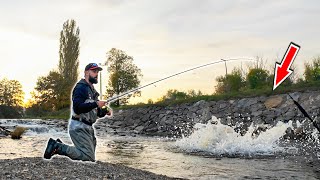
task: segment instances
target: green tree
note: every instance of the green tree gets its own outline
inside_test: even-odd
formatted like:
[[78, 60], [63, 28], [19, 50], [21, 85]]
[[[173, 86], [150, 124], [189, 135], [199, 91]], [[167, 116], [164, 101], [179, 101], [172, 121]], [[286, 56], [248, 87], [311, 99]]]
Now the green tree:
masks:
[[311, 63], [305, 63], [305, 67], [304, 76], [306, 82], [320, 81], [320, 57], [317, 57], [313, 59]]
[[[137, 88], [140, 84], [140, 79], [142, 76], [141, 70], [133, 63], [133, 57], [132, 57], [128, 55], [123, 51], [115, 48], [113, 48], [106, 54], [108, 55], [107, 60], [108, 69], [109, 75], [109, 79], [106, 93], [108, 97], [112, 97], [114, 95], [118, 95], [122, 93], [126, 92], [132, 89]], [[116, 106], [127, 104], [130, 97], [140, 95], [140, 91], [137, 91], [134, 93], [124, 97], [119, 100], [118, 100], [113, 104]]]
[[58, 66], [59, 72], [62, 76], [62, 79], [59, 85], [61, 90], [59, 99], [60, 103], [59, 108], [69, 107], [70, 103], [70, 93], [75, 83], [77, 82], [79, 74], [78, 70], [79, 66], [79, 59], [78, 61], [80, 47], [79, 46], [80, 42], [80, 38], [79, 36], [80, 32], [79, 27], [76, 26], [76, 22], [73, 20], [67, 20], [63, 25], [63, 29], [60, 33], [60, 37], [59, 60], [59, 64]]
[[246, 78], [248, 85], [248, 87], [252, 89], [256, 89], [264, 87], [268, 84], [269, 80], [269, 74], [267, 70], [260, 68], [251, 68], [248, 73]]
[[236, 68], [234, 69], [233, 69], [232, 73], [225, 76], [220, 76], [216, 79], [218, 83], [215, 88], [216, 93], [220, 94], [223, 93], [234, 92], [239, 91], [239, 89], [243, 87], [245, 81], [243, 77], [242, 76], [241, 70]]
[[19, 81], [15, 80], [9, 80], [5, 78], [0, 81], [0, 118], [18, 118], [22, 117], [23, 113], [22, 109], [23, 105], [24, 93], [22, 89], [22, 86]]
[[24, 93], [22, 89], [22, 86], [19, 81], [15, 80], [9, 80], [5, 78], [0, 81], [0, 105], [4, 105], [12, 107], [23, 107]]
[[48, 75], [46, 76], [39, 77], [37, 81], [36, 86], [35, 88], [36, 92], [32, 93], [32, 98], [36, 101], [36, 105], [41, 109], [48, 110], [56, 110], [60, 108], [61, 108], [61, 102], [60, 100], [63, 95], [62, 91], [64, 90], [60, 85], [63, 78], [61, 74], [55, 71], [50, 71]]

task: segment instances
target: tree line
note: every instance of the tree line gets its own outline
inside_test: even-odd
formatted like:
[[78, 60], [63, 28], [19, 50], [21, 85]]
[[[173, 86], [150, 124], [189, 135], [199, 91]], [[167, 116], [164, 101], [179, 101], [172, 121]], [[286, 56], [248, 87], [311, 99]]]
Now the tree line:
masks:
[[[241, 68], [234, 68], [231, 73], [226, 75], [217, 77], [216, 80], [218, 83], [215, 87], [216, 94], [222, 94], [238, 92], [246, 92], [254, 90], [272, 90], [274, 78], [274, 70], [268, 70], [265, 66], [265, 61], [261, 58], [257, 57], [256, 62], [254, 65], [248, 67], [248, 71], [244, 72]], [[294, 74], [290, 76], [281, 84], [281, 88], [286, 88], [311, 87], [319, 87], [320, 79], [320, 57], [315, 57], [317, 58], [312, 59], [312, 62], [304, 64], [304, 72], [302, 77], [298, 77]], [[293, 65], [292, 70], [296, 69]]]
[[[75, 21], [71, 19], [64, 22], [60, 35], [59, 57], [58, 66], [50, 71], [46, 75], [38, 77], [34, 90], [31, 94], [32, 98], [29, 101], [25, 109], [23, 107], [24, 93], [22, 89], [22, 85], [16, 80], [9, 80], [5, 78], [0, 81], [0, 118], [16, 118], [25, 115], [37, 116], [44, 115], [49, 112], [53, 112], [68, 109], [70, 108], [72, 89], [79, 79], [79, 65], [80, 43], [80, 30]], [[102, 64], [106, 64], [109, 77], [106, 91], [102, 97], [109, 98], [140, 86], [142, 74], [141, 69], [134, 64], [134, 58], [121, 49], [112, 48], [106, 54], [106, 61]], [[233, 69], [231, 73], [216, 78], [217, 84], [214, 89], [215, 94], [221, 94], [239, 92], [243, 92], [260, 89], [272, 89], [274, 73], [265, 68], [263, 60], [257, 57], [257, 63], [252, 66], [245, 72], [239, 68]], [[281, 86], [288, 87], [297, 85], [304, 86], [307, 84], [315, 86], [319, 86], [320, 80], [320, 57], [317, 57], [310, 63], [305, 64], [304, 76], [299, 78], [292, 76], [283, 82]], [[203, 96], [201, 91], [190, 90], [186, 92], [171, 89], [154, 103], [150, 98], [148, 104], [167, 102]], [[140, 96], [142, 92], [138, 91], [114, 102], [112, 106], [120, 106], [128, 103], [129, 98], [136, 96]]]

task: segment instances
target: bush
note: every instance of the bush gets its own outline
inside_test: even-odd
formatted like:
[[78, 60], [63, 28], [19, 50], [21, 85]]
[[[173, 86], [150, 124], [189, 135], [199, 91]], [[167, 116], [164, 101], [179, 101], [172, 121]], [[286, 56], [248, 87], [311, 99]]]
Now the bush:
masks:
[[305, 81], [308, 82], [316, 81], [320, 81], [320, 57], [318, 57], [313, 59], [312, 63], [306, 63], [305, 65], [305, 69], [304, 73]]
[[238, 69], [234, 69], [231, 74], [227, 74], [226, 76], [220, 76], [216, 79], [218, 82], [218, 83], [215, 89], [216, 89], [216, 93], [220, 94], [223, 93], [236, 92], [241, 88], [243, 87], [244, 83], [245, 82], [243, 76], [242, 78], [241, 71]]
[[0, 118], [21, 118], [23, 115], [23, 111], [21, 107], [14, 107], [2, 105], [0, 105]]
[[254, 69], [250, 69], [247, 75], [246, 80], [247, 78], [248, 87], [251, 89], [256, 89], [264, 87], [267, 85], [268, 85], [269, 77], [270, 77], [268, 71], [260, 68], [252, 68]]

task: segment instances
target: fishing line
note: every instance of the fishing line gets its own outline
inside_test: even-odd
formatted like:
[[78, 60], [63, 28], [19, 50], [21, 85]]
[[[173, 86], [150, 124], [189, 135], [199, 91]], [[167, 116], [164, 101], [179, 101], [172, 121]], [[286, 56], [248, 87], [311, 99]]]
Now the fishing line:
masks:
[[119, 95], [115, 97], [108, 98], [107, 100], [101, 100], [106, 102], [106, 104], [114, 101], [118, 99], [131, 93], [133, 93], [148, 86], [152, 85], [165, 80], [179, 75], [193, 70], [205, 67], [216, 64], [224, 62], [235, 61], [239, 60], [248, 61], [255, 61], [254, 59], [248, 58], [232, 58], [228, 59], [221, 59], [221, 60], [209, 63], [194, 67], [183, 71], [158, 80], [150, 83], [133, 89]]

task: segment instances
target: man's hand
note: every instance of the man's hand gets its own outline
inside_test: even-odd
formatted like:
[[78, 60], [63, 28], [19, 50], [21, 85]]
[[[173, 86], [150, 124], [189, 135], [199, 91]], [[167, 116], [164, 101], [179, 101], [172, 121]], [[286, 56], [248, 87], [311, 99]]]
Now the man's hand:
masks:
[[102, 101], [97, 101], [97, 104], [99, 108], [103, 108], [101, 107], [105, 106], [106, 102]]
[[108, 106], [103, 106], [105, 107], [99, 108], [97, 109], [97, 113], [98, 117], [102, 118], [100, 117], [106, 117], [107, 114], [107, 118], [108, 117], [112, 116], [112, 109], [107, 107]]
[[110, 108], [108, 108], [107, 115], [110, 116], [112, 115], [112, 109]]

